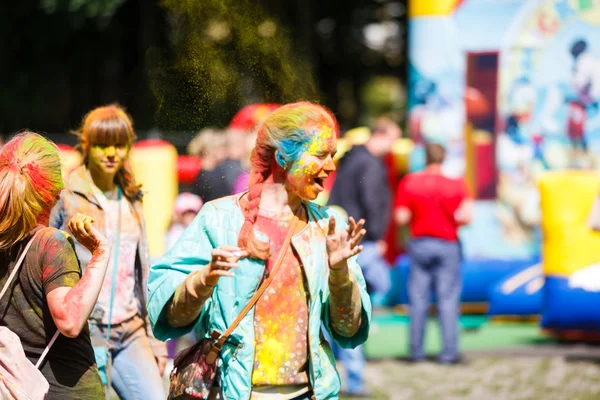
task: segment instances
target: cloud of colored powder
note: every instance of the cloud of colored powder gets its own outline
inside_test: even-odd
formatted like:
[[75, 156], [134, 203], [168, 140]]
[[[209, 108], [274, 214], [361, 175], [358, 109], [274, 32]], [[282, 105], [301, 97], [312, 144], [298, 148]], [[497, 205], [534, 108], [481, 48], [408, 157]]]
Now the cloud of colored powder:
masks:
[[233, 114], [244, 105], [257, 102], [269, 102], [284, 103], [303, 99], [318, 100], [319, 96], [309, 61], [295, 48], [290, 32], [275, 16], [270, 14], [255, 1], [245, 0], [163, 0], [162, 5], [168, 11], [170, 28], [169, 44], [166, 48], [149, 50], [150, 77], [152, 89], [158, 103], [156, 121], [160, 128], [170, 130], [196, 130], [207, 125], [220, 126], [226, 125]]

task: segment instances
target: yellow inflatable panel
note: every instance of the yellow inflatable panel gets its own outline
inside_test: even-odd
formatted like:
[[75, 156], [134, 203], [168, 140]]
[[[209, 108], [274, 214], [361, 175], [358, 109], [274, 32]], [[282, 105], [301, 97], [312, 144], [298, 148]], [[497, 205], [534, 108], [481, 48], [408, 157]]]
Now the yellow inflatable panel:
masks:
[[396, 168], [398, 173], [403, 174], [408, 173], [410, 168], [410, 155], [414, 147], [414, 143], [411, 139], [407, 138], [399, 138], [393, 143], [392, 148], [392, 153], [394, 157], [394, 164]]
[[144, 194], [143, 203], [149, 247], [151, 257], [161, 256], [165, 251], [165, 234], [171, 221], [175, 199], [178, 193], [177, 164], [177, 149], [168, 142], [160, 140], [146, 140], [136, 143], [130, 153], [130, 163], [137, 181], [142, 187]]
[[546, 275], [568, 276], [580, 269], [600, 261], [600, 234], [595, 233], [589, 228], [587, 223], [592, 204], [600, 188], [600, 178], [596, 173], [583, 171], [562, 171], [545, 174], [539, 181], [542, 217], [543, 243], [542, 250], [544, 271]]
[[441, 16], [447, 16], [453, 13], [456, 7], [462, 0], [413, 0], [408, 2], [409, 8], [409, 17]]

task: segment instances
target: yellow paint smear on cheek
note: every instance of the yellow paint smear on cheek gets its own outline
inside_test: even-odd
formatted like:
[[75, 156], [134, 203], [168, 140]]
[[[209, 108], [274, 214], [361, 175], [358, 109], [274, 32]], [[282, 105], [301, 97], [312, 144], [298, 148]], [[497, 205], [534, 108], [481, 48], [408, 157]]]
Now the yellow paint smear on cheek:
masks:
[[305, 169], [305, 173], [308, 175], [315, 175], [318, 173], [319, 169], [318, 165], [316, 163], [312, 162], [313, 163], [308, 164]]
[[317, 127], [313, 130], [313, 134], [312, 139], [309, 144], [307, 150], [311, 154], [316, 154], [324, 149], [328, 147], [328, 143], [333, 135], [333, 131], [331, 127], [326, 125], [322, 125]]

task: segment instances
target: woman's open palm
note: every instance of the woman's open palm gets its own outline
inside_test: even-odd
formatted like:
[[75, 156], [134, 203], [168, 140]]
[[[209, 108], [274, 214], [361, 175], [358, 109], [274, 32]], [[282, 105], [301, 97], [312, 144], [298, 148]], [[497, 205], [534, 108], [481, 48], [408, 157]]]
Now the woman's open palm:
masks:
[[336, 222], [334, 217], [330, 217], [329, 222], [329, 228], [326, 240], [326, 244], [330, 268], [335, 269], [341, 268], [346, 261], [351, 257], [360, 253], [363, 247], [360, 243], [367, 231], [363, 228], [365, 222], [364, 218], [355, 223], [354, 217], [350, 217], [347, 229], [336, 232]]

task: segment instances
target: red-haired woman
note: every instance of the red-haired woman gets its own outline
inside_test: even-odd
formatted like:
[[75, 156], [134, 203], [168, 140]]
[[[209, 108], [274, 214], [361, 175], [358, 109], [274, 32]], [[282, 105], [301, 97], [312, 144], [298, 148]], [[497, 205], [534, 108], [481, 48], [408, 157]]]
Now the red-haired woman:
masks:
[[[72, 238], [62, 231], [47, 226], [50, 211], [58, 199], [63, 186], [59, 154], [55, 145], [41, 136], [31, 132], [23, 132], [5, 144], [0, 154], [0, 259], [0, 289], [6, 288], [0, 302], [0, 327], [6, 327], [18, 336], [28, 359], [35, 364], [48, 346], [52, 346], [39, 368], [50, 385], [46, 399], [104, 399], [105, 395], [95, 362], [87, 321], [98, 296], [108, 265], [109, 244], [104, 236], [93, 227], [91, 218], [77, 213], [69, 223], [70, 230], [91, 255], [87, 269], [81, 273]], [[42, 384], [31, 375], [23, 388], [27, 392], [38, 389]], [[51, 345], [57, 330], [61, 333]], [[17, 263], [24, 253], [22, 264]]]
[[[86, 115], [78, 132], [85, 163], [70, 175], [60, 199], [51, 216], [51, 225], [63, 229], [70, 216], [79, 212], [94, 218], [100, 230], [104, 232], [113, 248], [104, 284], [90, 320], [93, 345], [108, 347], [111, 358], [111, 367], [107, 374], [111, 379], [111, 384], [121, 399], [165, 399], [161, 376], [166, 362], [166, 345], [154, 339], [146, 314], [146, 285], [149, 267], [148, 247], [141, 201], [142, 194], [127, 164], [128, 155], [135, 138], [132, 121], [123, 109], [115, 104], [94, 109]], [[76, 246], [78, 255], [85, 269], [90, 254], [84, 247]]]
[[[327, 109], [311, 103], [301, 102], [281, 107], [268, 116], [260, 126], [251, 159], [250, 191], [207, 203], [170, 252], [152, 268], [149, 283], [149, 314], [157, 337], [164, 339], [177, 337], [194, 330], [197, 338], [209, 337], [213, 331], [225, 332], [253, 296], [265, 277], [269, 276], [270, 284], [256, 304], [233, 331], [220, 353], [219, 371], [223, 397], [229, 399], [269, 398], [314, 399], [338, 398], [340, 383], [331, 351], [321, 332], [322, 325], [342, 347], [354, 347], [364, 342], [368, 334], [371, 306], [356, 258], [361, 249], [359, 243], [365, 232], [362, 220], [357, 223], [351, 218], [348, 226], [332, 212], [311, 202], [323, 189], [323, 181], [336, 168], [332, 159], [336, 151], [337, 121]], [[288, 235], [292, 235], [290, 245], [286, 245]]]

